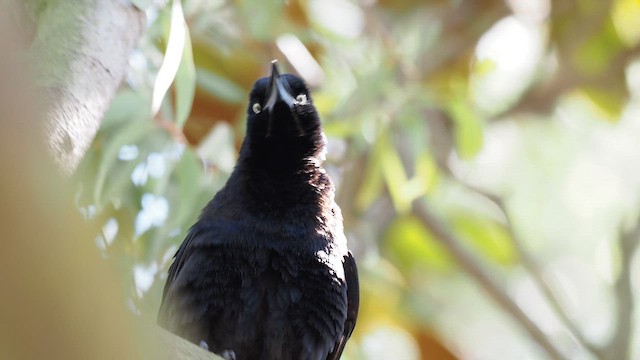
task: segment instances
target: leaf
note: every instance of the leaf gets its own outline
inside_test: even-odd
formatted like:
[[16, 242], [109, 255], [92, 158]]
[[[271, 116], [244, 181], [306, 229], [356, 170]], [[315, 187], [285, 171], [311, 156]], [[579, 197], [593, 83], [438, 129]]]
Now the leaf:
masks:
[[626, 103], [626, 96], [622, 94], [618, 94], [614, 91], [608, 91], [604, 89], [593, 87], [586, 87], [579, 90], [588, 100], [595, 112], [604, 118], [610, 121], [617, 121], [620, 117], [623, 109]]
[[456, 126], [455, 131], [455, 136], [456, 148], [459, 156], [464, 159], [468, 159], [473, 157], [480, 151], [483, 146], [483, 131], [481, 119], [471, 104], [467, 100], [462, 97], [457, 97], [450, 102], [447, 109], [449, 114], [455, 122]]
[[175, 227], [195, 220], [192, 216], [194, 212], [200, 211], [202, 203], [208, 201], [208, 198], [203, 198], [198, 201], [200, 185], [199, 181], [202, 177], [203, 171], [199, 160], [195, 153], [190, 148], [186, 148], [175, 170], [176, 179], [178, 187], [178, 199], [177, 208], [171, 219], [171, 227]]
[[419, 268], [426, 268], [443, 271], [451, 268], [452, 262], [448, 253], [434, 238], [432, 234], [426, 229], [419, 219], [413, 216], [398, 217], [388, 228], [384, 238], [385, 247], [400, 268], [407, 271], [419, 270]]
[[407, 176], [402, 162], [396, 148], [392, 146], [388, 136], [383, 136], [377, 141], [381, 142], [382, 150], [380, 155], [381, 159], [382, 172], [395, 207], [399, 213], [404, 213], [409, 212], [411, 199], [407, 198], [404, 193], [404, 188], [407, 183]]
[[100, 161], [97, 172], [93, 195], [95, 203], [99, 208], [103, 203], [103, 189], [113, 166], [118, 160], [120, 148], [125, 145], [136, 143], [150, 132], [152, 128], [152, 123], [146, 119], [133, 119], [119, 130], [116, 134], [112, 136], [106, 144], [100, 158]]
[[205, 91], [226, 102], [236, 104], [245, 102], [245, 90], [241, 87], [232, 81], [216, 74], [210, 71], [199, 68], [196, 71], [197, 74], [196, 79], [198, 86], [202, 87]]
[[239, 3], [243, 21], [252, 38], [264, 41], [272, 41], [275, 34], [279, 32], [278, 30], [282, 28], [286, 21], [283, 17], [284, 0], [246, 0]]
[[150, 99], [147, 94], [140, 92], [136, 92], [129, 89], [125, 89], [118, 92], [112, 101], [101, 125], [100, 130], [102, 132], [107, 132], [112, 128], [118, 126], [124, 122], [133, 120], [148, 116], [148, 107], [140, 105], [148, 104]]
[[197, 152], [201, 158], [224, 172], [229, 173], [232, 171], [236, 161], [236, 154], [234, 144], [234, 138], [233, 129], [226, 123], [220, 122], [211, 130], [205, 139], [203, 139], [198, 147]]
[[360, 211], [364, 211], [371, 206], [376, 199], [378, 198], [384, 187], [384, 180], [381, 169], [382, 167], [380, 159], [381, 150], [379, 144], [375, 143], [368, 159], [363, 180], [355, 200], [356, 208]]
[[175, 121], [178, 127], [182, 128], [186, 122], [188, 117], [190, 114], [195, 94], [196, 84], [196, 73], [190, 36], [188, 29], [185, 32], [185, 39], [182, 57], [176, 76], [174, 84], [175, 88], [175, 97], [176, 101], [175, 112]]
[[174, 0], [171, 10], [170, 26], [165, 54], [163, 62], [158, 72], [154, 85], [152, 99], [152, 114], [155, 115], [160, 109], [163, 100], [170, 86], [174, 80], [178, 71], [182, 59], [186, 41], [188, 37], [187, 32], [187, 28], [180, 0]]
[[615, 28], [618, 35], [625, 45], [629, 47], [637, 46], [640, 42], [640, 0], [617, 0], [614, 4], [611, 17]]
[[622, 48], [622, 42], [617, 33], [614, 27], [612, 20], [608, 19], [601, 27], [600, 31], [598, 31], [579, 47], [574, 56], [574, 60], [577, 69], [585, 75], [598, 75], [603, 73], [609, 69], [613, 59], [616, 57]]
[[466, 211], [460, 211], [451, 215], [450, 220], [456, 233], [468, 242], [487, 258], [497, 263], [505, 265], [514, 263], [516, 259], [516, 255], [512, 240], [507, 230], [500, 224], [488, 218]]

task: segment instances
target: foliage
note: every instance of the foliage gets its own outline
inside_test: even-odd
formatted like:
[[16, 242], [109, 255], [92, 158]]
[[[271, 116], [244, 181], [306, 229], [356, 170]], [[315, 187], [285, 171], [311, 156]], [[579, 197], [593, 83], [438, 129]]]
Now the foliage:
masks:
[[[584, 0], [550, 1], [417, 1], [279, 0], [238, 2], [189, 0], [168, 3], [138, 1], [148, 16], [147, 31], [131, 59], [127, 82], [118, 93], [76, 177], [82, 185], [77, 204], [87, 219], [103, 228], [96, 240], [104, 255], [123, 268], [133, 310], [153, 319], [169, 262], [199, 210], [224, 183], [231, 170], [243, 135], [246, 96], [254, 80], [266, 74], [270, 59], [277, 58], [291, 71], [299, 72], [314, 88], [312, 97], [322, 116], [329, 144], [327, 167], [338, 188], [337, 199], [343, 210], [347, 235], [361, 267], [363, 300], [361, 319], [345, 355], [350, 359], [407, 358], [539, 359], [550, 353], [503, 304], [492, 302], [475, 274], [465, 269], [433, 230], [412, 212], [415, 202], [426, 202], [465, 249], [534, 322], [567, 359], [609, 358], [609, 337], [639, 339], [633, 328], [620, 336], [616, 331], [615, 308], [620, 298], [618, 274], [630, 271], [630, 263], [615, 255], [619, 231], [635, 227], [640, 185], [640, 174], [632, 164], [640, 160], [639, 134], [640, 2], [633, 0], [595, 1]], [[640, 342], [636, 340], [622, 358], [640, 357]], [[544, 287], [551, 287], [553, 296], [545, 296]]]

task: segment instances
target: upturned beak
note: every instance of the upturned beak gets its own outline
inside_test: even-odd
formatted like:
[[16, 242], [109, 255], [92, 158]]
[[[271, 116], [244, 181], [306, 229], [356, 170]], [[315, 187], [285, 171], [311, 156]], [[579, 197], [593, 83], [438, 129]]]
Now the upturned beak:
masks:
[[271, 113], [278, 102], [282, 102], [287, 105], [290, 110], [297, 103], [288, 86], [281, 77], [277, 65], [277, 60], [273, 60], [271, 63], [272, 67], [267, 90], [267, 101], [264, 108]]

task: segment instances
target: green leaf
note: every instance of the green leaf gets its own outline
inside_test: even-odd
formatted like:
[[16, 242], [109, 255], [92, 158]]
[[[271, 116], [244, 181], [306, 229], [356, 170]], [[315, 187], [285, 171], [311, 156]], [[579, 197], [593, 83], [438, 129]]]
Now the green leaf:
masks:
[[622, 41], [629, 47], [637, 46], [640, 42], [640, 1], [636, 0], [616, 0], [613, 7], [611, 17], [617, 33]]
[[425, 268], [437, 270], [447, 270], [451, 268], [452, 262], [448, 253], [416, 217], [412, 216], [398, 217], [389, 227], [384, 237], [385, 249], [388, 251], [399, 267], [406, 271], [418, 270], [421, 268]]
[[175, 121], [178, 127], [182, 128], [186, 122], [192, 107], [195, 94], [196, 84], [196, 73], [193, 56], [192, 47], [189, 31], [187, 28], [185, 35], [185, 39], [181, 62], [174, 81], [176, 99], [175, 114]]
[[603, 73], [608, 70], [613, 60], [619, 53], [623, 46], [622, 42], [616, 31], [611, 19], [608, 19], [602, 26], [602, 28], [598, 31], [578, 48], [574, 55], [574, 59], [577, 69], [585, 75], [598, 75]]
[[407, 198], [404, 192], [407, 181], [407, 176], [401, 160], [396, 148], [390, 144], [391, 142], [388, 136], [382, 136], [378, 141], [381, 143], [382, 149], [380, 156], [381, 158], [382, 172], [395, 207], [398, 212], [404, 213], [409, 212], [411, 199]]
[[456, 126], [455, 131], [455, 136], [456, 148], [459, 156], [464, 159], [468, 159], [474, 157], [481, 149], [483, 145], [483, 133], [482, 120], [473, 107], [466, 99], [459, 97], [450, 102], [448, 108], [449, 114], [455, 122]]
[[615, 91], [592, 87], [586, 87], [581, 89], [581, 93], [588, 99], [590, 104], [593, 105], [593, 110], [602, 117], [610, 121], [617, 121], [620, 117], [623, 109], [626, 103], [626, 98], [625, 94], [619, 94]]
[[511, 237], [506, 229], [500, 224], [488, 218], [466, 211], [461, 211], [451, 215], [450, 220], [456, 233], [468, 242], [487, 258], [500, 264], [506, 265], [514, 263], [516, 259], [516, 254]]
[[381, 169], [382, 167], [380, 159], [380, 147], [377, 143], [373, 148], [373, 149], [368, 159], [363, 180], [355, 200], [356, 208], [362, 212], [369, 208], [373, 202], [377, 199], [384, 188], [384, 180]]
[[[194, 211], [199, 211], [203, 207], [198, 205], [203, 201], [198, 201], [199, 193], [199, 180], [202, 176], [202, 166], [196, 154], [189, 148], [186, 148], [180, 160], [175, 173], [177, 177], [179, 200], [175, 214], [175, 224], [178, 225], [193, 221], [192, 215]], [[208, 199], [204, 198], [205, 203]]]
[[181, 63], [184, 57], [184, 51], [186, 47], [186, 43], [189, 38], [188, 31], [180, 0], [174, 0], [171, 8], [170, 25], [168, 32], [166, 30], [164, 35], [167, 45], [163, 61], [156, 77], [153, 89], [152, 102], [152, 111], [154, 115], [159, 111], [168, 90], [174, 81]]
[[132, 119], [129, 123], [122, 127], [116, 134], [112, 136], [106, 144], [100, 158], [100, 163], [98, 167], [94, 189], [94, 201], [99, 208], [103, 203], [103, 189], [114, 165], [118, 160], [120, 148], [124, 145], [136, 143], [148, 134], [152, 129], [152, 122], [147, 119]]
[[205, 91], [226, 102], [237, 104], [246, 102], [246, 93], [244, 89], [230, 80], [205, 69], [198, 68], [196, 71], [197, 74], [196, 79], [198, 86], [202, 87]]
[[250, 36], [254, 39], [265, 41], [272, 41], [275, 34], [279, 33], [278, 29], [281, 29], [285, 21], [284, 12], [284, 7], [285, 1], [281, 0], [247, 0], [239, 2], [240, 8], [240, 13]]
[[129, 89], [125, 89], [118, 92], [112, 101], [101, 125], [100, 131], [107, 132], [112, 128], [120, 125], [125, 122], [146, 117], [150, 111], [150, 99], [149, 95], [141, 92], [137, 92]]

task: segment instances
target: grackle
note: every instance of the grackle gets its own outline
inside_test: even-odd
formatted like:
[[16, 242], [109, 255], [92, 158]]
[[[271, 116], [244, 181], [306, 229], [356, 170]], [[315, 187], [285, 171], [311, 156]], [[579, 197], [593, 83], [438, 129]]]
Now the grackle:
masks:
[[170, 331], [227, 359], [328, 360], [339, 359], [355, 325], [359, 303], [359, 290], [356, 263], [348, 249], [343, 229], [341, 211], [334, 201], [334, 186], [322, 166], [325, 153], [325, 140], [318, 114], [303, 80], [291, 74], [280, 75], [274, 59], [270, 76], [257, 80], [249, 96], [247, 130], [237, 163], [226, 184], [206, 206], [181, 245], [169, 270], [158, 318], [159, 324]]

